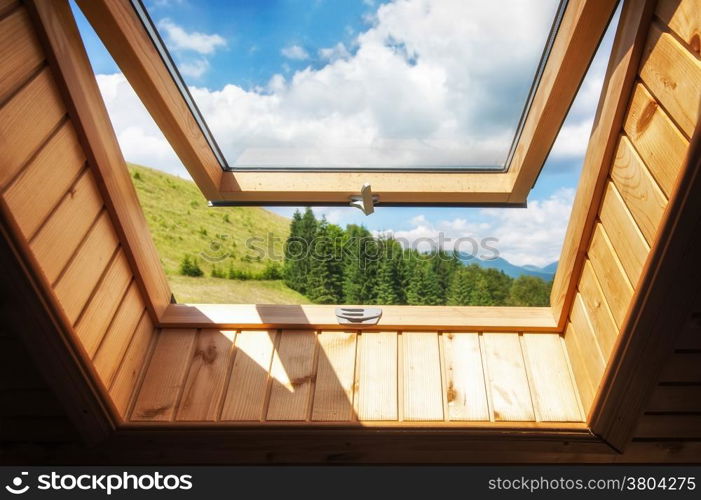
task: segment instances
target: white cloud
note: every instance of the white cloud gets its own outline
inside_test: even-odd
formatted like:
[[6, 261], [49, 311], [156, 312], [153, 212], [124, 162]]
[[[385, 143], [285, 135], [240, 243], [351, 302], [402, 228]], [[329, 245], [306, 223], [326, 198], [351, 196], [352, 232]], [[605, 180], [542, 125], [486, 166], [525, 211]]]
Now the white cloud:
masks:
[[[308, 67], [289, 75], [274, 74], [266, 85], [248, 90], [230, 83], [219, 90], [192, 86], [191, 91], [230, 164], [294, 164], [331, 167], [421, 165], [499, 165], [504, 161], [523, 100], [530, 80], [536, 64], [557, 2], [552, 0], [537, 9], [523, 0], [508, 0], [507, 5], [469, 0], [395, 0], [376, 9], [376, 22], [353, 40], [353, 53], [343, 44], [321, 49], [318, 55], [329, 62], [320, 68]], [[605, 64], [593, 65], [594, 76], [586, 81], [553, 152], [552, 157], [580, 156], [585, 149]], [[205, 58], [181, 62], [180, 69], [187, 77], [200, 78], [210, 65]], [[309, 56], [301, 46], [290, 46], [288, 56]]]
[[346, 47], [341, 41], [332, 47], [319, 49], [318, 53], [320, 58], [326, 61], [334, 62], [340, 59], [347, 59], [351, 57], [350, 53]]
[[285, 57], [289, 59], [296, 60], [304, 60], [309, 59], [309, 55], [307, 51], [302, 47], [298, 45], [291, 45], [281, 49], [281, 54]]
[[189, 32], [169, 19], [165, 18], [158, 21], [158, 27], [166, 36], [169, 42], [168, 46], [172, 50], [193, 51], [205, 55], [213, 54], [217, 48], [226, 47], [226, 40], [221, 36], [217, 34], [207, 34], [194, 31]]
[[104, 100], [119, 143], [124, 156], [127, 161], [158, 169], [185, 178], [190, 178], [188, 173], [160, 130], [156, 125], [126, 79], [121, 73], [112, 75], [96, 75], [97, 81]]
[[202, 77], [210, 68], [210, 63], [205, 58], [200, 58], [181, 62], [178, 66], [180, 73], [184, 76], [193, 78], [198, 79]]
[[410, 246], [423, 251], [435, 249], [439, 246], [449, 251], [456, 250], [477, 255], [482, 258], [492, 258], [494, 253], [483, 245], [484, 238], [496, 238], [496, 241], [486, 242], [490, 248], [496, 248], [501, 257], [516, 265], [530, 265], [544, 266], [558, 260], [567, 226], [575, 191], [569, 189], [561, 189], [547, 199], [530, 201], [528, 208], [487, 208], [472, 212], [474, 221], [467, 217], [429, 221], [423, 214], [410, 219], [411, 228], [406, 230], [395, 230], [375, 231], [375, 235], [392, 235], [406, 246]]

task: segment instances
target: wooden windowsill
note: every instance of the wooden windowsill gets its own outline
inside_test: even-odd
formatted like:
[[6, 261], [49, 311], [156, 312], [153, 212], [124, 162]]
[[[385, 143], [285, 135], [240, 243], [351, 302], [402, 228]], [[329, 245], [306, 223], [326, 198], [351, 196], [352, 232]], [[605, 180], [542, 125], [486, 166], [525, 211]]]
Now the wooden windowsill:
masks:
[[[460, 306], [382, 306], [383, 315], [378, 324], [364, 329], [380, 330], [387, 329], [419, 331], [426, 330], [470, 331], [539, 332], [550, 333], [559, 332], [557, 322], [550, 307], [482, 307]], [[241, 305], [219, 304], [170, 304], [158, 321], [161, 328], [292, 328], [333, 329], [347, 330], [350, 325], [341, 325], [337, 322], [334, 305], [263, 305], [247, 304]]]

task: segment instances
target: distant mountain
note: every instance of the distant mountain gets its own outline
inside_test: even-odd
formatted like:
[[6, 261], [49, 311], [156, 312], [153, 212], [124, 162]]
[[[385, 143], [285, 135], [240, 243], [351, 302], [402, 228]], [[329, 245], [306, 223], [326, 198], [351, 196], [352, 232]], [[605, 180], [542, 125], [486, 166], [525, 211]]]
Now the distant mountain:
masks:
[[467, 254], [460, 254], [459, 259], [466, 265], [476, 264], [483, 268], [490, 268], [502, 271], [507, 275], [514, 278], [524, 275], [534, 276], [542, 279], [546, 281], [552, 280], [556, 271], [558, 262], [554, 262], [542, 268], [532, 265], [517, 266], [500, 257], [488, 260], [482, 260], [471, 255]]

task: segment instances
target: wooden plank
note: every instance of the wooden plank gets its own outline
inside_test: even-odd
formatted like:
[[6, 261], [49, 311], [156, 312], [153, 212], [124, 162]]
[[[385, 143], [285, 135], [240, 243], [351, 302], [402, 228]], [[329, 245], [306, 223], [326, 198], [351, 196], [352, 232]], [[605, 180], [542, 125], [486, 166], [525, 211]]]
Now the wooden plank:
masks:
[[698, 0], [659, 0], [657, 4], [656, 13], [657, 17], [673, 31], [687, 46], [697, 57], [701, 56], [701, 22], [698, 13], [701, 9], [701, 2]]
[[595, 225], [600, 202], [614, 156], [621, 128], [639, 65], [656, 0], [627, 0], [623, 5], [606, 73], [605, 79], [584, 161], [582, 172], [565, 237], [557, 271], [553, 281], [550, 304], [561, 331], [565, 328], [568, 313], [576, 293], [576, 286], [586, 257], [586, 253]]
[[632, 437], [635, 424], [646, 405], [652, 391], [658, 382], [660, 371], [677, 338], [676, 334], [696, 310], [695, 297], [701, 282], [701, 267], [697, 258], [701, 253], [701, 223], [698, 216], [701, 211], [701, 198], [697, 195], [701, 190], [701, 130], [697, 130], [692, 140], [687, 163], [680, 176], [675, 195], [670, 201], [656, 244], [646, 266], [647, 270], [628, 314], [629, 319], [620, 335], [620, 346], [610, 360], [609, 376], [605, 380], [589, 421], [593, 432], [600, 435], [619, 450], [624, 448]]
[[71, 124], [67, 120], [42, 148], [28, 166], [20, 172], [16, 179], [5, 191], [4, 198], [16, 221], [26, 239], [30, 240], [51, 211], [55, 208], [74, 183], [85, 165], [85, 157]]
[[603, 354], [585, 307], [581, 294], [578, 293], [575, 299], [571, 313], [570, 319], [575, 331], [580, 354], [586, 365], [593, 387], [598, 387], [609, 357]]
[[680, 170], [684, 163], [688, 146], [688, 141], [670, 119], [657, 102], [641, 84], [636, 84], [624, 126], [624, 129], [638, 153], [668, 198], [670, 197]]
[[217, 421], [220, 404], [222, 399], [228, 374], [235, 335], [235, 331], [223, 331], [210, 329], [200, 331], [181, 399], [176, 416], [177, 421]]
[[190, 329], [160, 330], [143, 382], [142, 382], [131, 417], [132, 421], [157, 421], [166, 422], [172, 420], [185, 379], [196, 340], [196, 330]]
[[701, 384], [701, 352], [675, 352], [667, 361], [658, 379], [662, 383], [676, 382]]
[[[65, 92], [66, 101], [71, 103], [73, 125], [84, 146], [88, 162], [93, 169], [104, 197], [107, 208], [113, 218], [115, 229], [122, 243], [135, 275], [135, 279], [143, 291], [152, 320], [156, 323], [171, 300], [171, 293], [130, 176], [125, 163], [97, 84], [68, 1], [45, 2], [30, 0], [26, 3], [33, 15], [38, 30], [47, 49], [47, 57]], [[36, 114], [43, 117], [43, 110]], [[0, 138], [0, 150], [4, 148]]]
[[601, 223], [604, 227], [614, 249], [631, 284], [636, 285], [639, 279], [650, 248], [625, 204], [621, 196], [617, 191], [613, 182], [608, 182], [599, 215]]
[[117, 239], [107, 214], [103, 212], [98, 218], [63, 274], [56, 283], [54, 290], [65, 313], [71, 323], [75, 323], [86, 304], [101, 276], [115, 252], [118, 245]]
[[236, 336], [234, 360], [221, 415], [221, 421], [257, 421], [262, 419], [268, 383], [268, 378], [277, 332], [273, 331], [242, 331]]
[[652, 246], [667, 204], [667, 199], [649, 172], [647, 168], [627, 137], [621, 136], [615, 158], [610, 175], [618, 191], [622, 197], [649, 245]]
[[641, 78], [647, 87], [687, 137], [691, 136], [698, 121], [701, 104], [701, 60], [692, 54], [684, 47], [669, 33], [665, 33], [654, 23], [651, 28], [640, 71]]
[[93, 359], [93, 363], [98, 374], [106, 387], [110, 386], [134, 334], [145, 309], [144, 301], [136, 284], [132, 282], [119, 307]]
[[319, 345], [318, 364], [313, 402], [312, 421], [333, 421], [346, 422], [353, 419], [353, 390], [355, 371], [356, 347], [356, 332], [338, 332], [326, 331], [319, 334], [318, 339]]
[[[558, 330], [550, 307], [503, 307], [447, 306], [443, 307], [429, 306], [383, 306], [383, 315], [375, 329], [411, 331], [455, 330], [462, 331], [504, 331], [553, 332]], [[220, 304], [170, 304], [161, 319], [161, 324], [176, 327], [205, 328], [289, 328], [331, 330], [343, 330], [345, 325], [338, 325], [334, 305], [266, 305], [262, 304], [244, 305]]]
[[487, 370], [487, 378], [490, 388], [493, 410], [493, 416], [496, 421], [530, 421], [535, 420], [535, 415], [518, 334], [502, 334], [484, 333], [483, 337]]
[[666, 385], [662, 386], [658, 385], [652, 394], [651, 398], [646, 407], [646, 411], [653, 412], [694, 412], [701, 413], [701, 385], [694, 385], [672, 386]]
[[0, 149], [3, 153], [3, 167], [0, 171], [0, 191], [14, 177], [46, 140], [50, 134], [57, 126], [65, 114], [65, 109], [49, 69], [44, 69], [19, 90], [17, 94], [0, 108]]
[[357, 409], [359, 420], [398, 420], [398, 395], [397, 332], [364, 332], [360, 334], [358, 347], [360, 359], [359, 366], [358, 386], [356, 390], [358, 400]]
[[[0, 102], [4, 101], [11, 92], [15, 90], [24, 82], [28, 80], [32, 73], [38, 69], [44, 58], [40, 45], [36, 37], [26, 9], [18, 9], [0, 21], [0, 62]], [[0, 12], [4, 9], [0, 5]]]
[[577, 334], [572, 324], [568, 322], [564, 337], [567, 351], [578, 392], [585, 414], [588, 414], [590, 408], [594, 398], [598, 385], [594, 383], [593, 377], [589, 374], [588, 361], [584, 357], [577, 338]]
[[278, 349], [274, 355], [270, 372], [272, 386], [266, 420], [273, 421], [300, 421], [308, 419], [311, 393], [315, 372], [315, 364], [316, 334], [312, 331], [282, 331]]
[[87, 169], [72, 187], [30, 243], [31, 248], [43, 271], [49, 283], [55, 283], [57, 279], [95, 222], [103, 206], [103, 202], [96, 187], [92, 174]]
[[403, 419], [409, 421], [415, 420], [426, 421], [444, 420], [443, 406], [440, 358], [439, 351], [439, 338], [437, 333], [423, 332], [404, 332], [402, 336], [403, 364]]
[[689, 415], [643, 415], [640, 419], [634, 433], [636, 438], [657, 439], [675, 439], [696, 440], [701, 438], [701, 415], [695, 414]]
[[151, 345], [156, 337], [156, 331], [149, 316], [144, 313], [138, 325], [109, 390], [110, 396], [122, 419], [127, 419], [129, 404], [136, 391], [140, 376], [145, 371], [147, 359]]
[[478, 334], [474, 333], [447, 333], [442, 335], [446, 380], [445, 395], [448, 405], [448, 419], [452, 421], [482, 421], [490, 419], [484, 376], [483, 366]]
[[531, 384], [533, 400], [540, 421], [548, 422], [567, 421], [573, 422], [582, 420], [579, 405], [570, 374], [569, 365], [559, 335], [555, 334], [546, 335], [524, 334], [521, 340], [528, 374]]
[[619, 330], [614, 321], [602, 290], [589, 260], [586, 260], [585, 264], [578, 288], [579, 288], [579, 295], [582, 300], [586, 315], [590, 322], [603, 356], [607, 359], [613, 348], [617, 339]]
[[91, 358], [95, 355], [100, 344], [132, 280], [131, 270], [122, 249], [119, 249], [116, 256], [110, 264], [104, 276], [84, 312], [75, 327], [76, 333], [83, 347]]
[[622, 327], [633, 293], [633, 289], [602, 225], [597, 224], [588, 253], [588, 257], [605, 297], [618, 328]]

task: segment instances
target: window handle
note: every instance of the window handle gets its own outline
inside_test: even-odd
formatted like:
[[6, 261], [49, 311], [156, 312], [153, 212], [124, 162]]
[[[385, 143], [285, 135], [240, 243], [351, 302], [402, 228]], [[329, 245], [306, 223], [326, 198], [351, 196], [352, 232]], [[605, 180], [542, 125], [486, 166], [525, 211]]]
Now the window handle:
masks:
[[339, 307], [335, 309], [336, 316], [339, 324], [368, 325], [376, 325], [382, 315], [382, 309], [373, 307], [369, 308], [353, 307]]
[[379, 200], [379, 196], [372, 194], [371, 184], [367, 183], [361, 187], [360, 195], [354, 195], [350, 197], [350, 206], [360, 209], [366, 216], [372, 214], [374, 211], [374, 206]]

